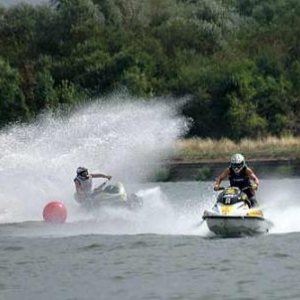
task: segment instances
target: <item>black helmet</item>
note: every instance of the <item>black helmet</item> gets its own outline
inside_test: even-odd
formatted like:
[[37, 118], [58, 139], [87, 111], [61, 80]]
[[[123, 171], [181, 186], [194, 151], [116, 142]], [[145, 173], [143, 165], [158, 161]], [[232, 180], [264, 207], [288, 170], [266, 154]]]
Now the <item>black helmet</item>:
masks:
[[77, 170], [77, 175], [79, 175], [85, 177], [88, 175], [88, 169], [84, 167], [78, 167]]

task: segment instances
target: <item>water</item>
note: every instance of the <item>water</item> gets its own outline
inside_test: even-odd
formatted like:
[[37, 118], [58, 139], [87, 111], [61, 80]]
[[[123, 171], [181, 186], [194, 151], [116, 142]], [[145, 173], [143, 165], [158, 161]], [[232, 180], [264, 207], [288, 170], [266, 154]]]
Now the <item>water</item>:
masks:
[[[0, 300], [54, 299], [58, 300], [129, 299], [299, 299], [299, 240], [300, 222], [298, 217], [300, 208], [297, 193], [300, 179], [262, 180], [257, 196], [264, 208], [265, 216], [276, 224], [268, 235], [256, 237], [222, 239], [213, 237], [204, 224], [198, 227], [202, 212], [213, 205], [212, 182], [147, 183], [145, 178], [157, 168], [161, 159], [172, 150], [173, 142], [186, 131], [187, 122], [177, 116], [175, 108], [165, 104], [138, 104], [116, 96], [117, 101], [112, 105], [102, 102], [80, 109], [70, 117], [58, 118], [48, 115], [30, 126], [14, 126], [0, 133]], [[122, 180], [129, 189], [139, 194], [144, 200], [144, 207], [138, 212], [107, 208], [88, 214], [80, 210], [73, 200], [73, 183], [74, 171], [80, 163], [95, 171], [109, 172], [117, 180]], [[60, 225], [42, 223], [42, 210], [46, 203], [54, 198], [63, 202], [68, 208], [67, 223]]]
[[[197, 227], [201, 212], [212, 203], [211, 195], [207, 192], [212, 183], [181, 182], [161, 184], [157, 187], [147, 187], [144, 191], [146, 205], [140, 212], [129, 214], [120, 211], [94, 215], [91, 220], [68, 222], [62, 225], [52, 225], [39, 222], [26, 222], [0, 225], [0, 266], [1, 270], [0, 281], [1, 300], [22, 299], [174, 299], [299, 299], [300, 291], [298, 283], [300, 266], [299, 259], [299, 224], [297, 220], [299, 205], [287, 196], [282, 198], [273, 195], [273, 199], [264, 201], [266, 213], [276, 225], [270, 234], [258, 237], [225, 239], [213, 238], [205, 226]], [[288, 187], [299, 184], [299, 180], [285, 180], [283, 181], [262, 181], [262, 187], [275, 187], [280, 183], [281, 188]], [[280, 201], [286, 201], [285, 209]]]

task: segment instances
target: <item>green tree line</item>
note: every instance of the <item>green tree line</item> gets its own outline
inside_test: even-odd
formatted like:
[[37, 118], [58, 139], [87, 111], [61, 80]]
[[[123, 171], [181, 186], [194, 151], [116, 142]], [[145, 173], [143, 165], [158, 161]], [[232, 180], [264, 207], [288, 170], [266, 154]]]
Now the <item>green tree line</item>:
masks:
[[91, 100], [124, 87], [133, 95], [149, 99], [164, 95], [171, 95], [170, 101], [185, 96], [189, 99], [182, 108], [182, 113], [193, 120], [189, 136], [218, 138], [225, 137], [237, 140], [246, 137], [254, 138], [269, 135], [300, 135], [300, 2], [296, 0], [83, 0], [52, 0], [48, 3], [39, 5], [21, 4], [8, 7], [0, 7], [0, 128], [14, 122], [29, 122], [45, 110], [70, 109], [80, 103]]

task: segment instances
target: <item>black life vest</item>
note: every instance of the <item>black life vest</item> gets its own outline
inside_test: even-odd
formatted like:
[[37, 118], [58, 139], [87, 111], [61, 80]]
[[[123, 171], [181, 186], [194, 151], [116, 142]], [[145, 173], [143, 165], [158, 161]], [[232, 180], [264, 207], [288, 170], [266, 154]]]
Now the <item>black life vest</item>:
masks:
[[251, 181], [249, 177], [246, 172], [247, 168], [247, 166], [244, 166], [242, 170], [237, 174], [234, 171], [230, 166], [229, 169], [230, 172], [229, 177], [229, 181], [231, 186], [233, 186], [237, 187], [241, 189], [251, 186]]

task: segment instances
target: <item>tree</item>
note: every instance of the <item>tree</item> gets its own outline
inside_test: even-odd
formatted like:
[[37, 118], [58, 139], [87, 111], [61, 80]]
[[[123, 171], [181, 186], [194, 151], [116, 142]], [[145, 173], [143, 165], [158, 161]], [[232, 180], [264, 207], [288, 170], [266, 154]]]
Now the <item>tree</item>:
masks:
[[29, 109], [25, 102], [25, 98], [20, 88], [20, 77], [17, 71], [13, 69], [0, 57], [0, 127], [5, 125], [11, 122], [20, 121], [28, 121], [30, 117]]

